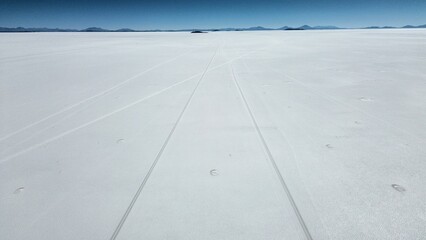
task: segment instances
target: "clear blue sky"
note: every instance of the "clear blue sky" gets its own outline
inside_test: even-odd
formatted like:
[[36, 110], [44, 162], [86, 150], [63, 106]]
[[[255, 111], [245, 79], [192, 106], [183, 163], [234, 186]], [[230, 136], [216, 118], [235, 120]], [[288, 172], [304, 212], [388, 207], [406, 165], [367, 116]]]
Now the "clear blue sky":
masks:
[[120, 28], [147, 29], [215, 28], [228, 27], [247, 27], [260, 25], [265, 27], [298, 26], [305, 24], [312, 25], [334, 25], [342, 27], [358, 27], [376, 25], [387, 25], [400, 26], [410, 24], [417, 25], [426, 23], [426, 0], [285, 0], [272, 0], [268, 1], [240, 0], [139, 0], [106, 1], [98, 0], [87, 1], [79, 0], [34, 0], [0, 0], [0, 26], [9, 27], [37, 27], [84, 28], [93, 26], [114, 29]]

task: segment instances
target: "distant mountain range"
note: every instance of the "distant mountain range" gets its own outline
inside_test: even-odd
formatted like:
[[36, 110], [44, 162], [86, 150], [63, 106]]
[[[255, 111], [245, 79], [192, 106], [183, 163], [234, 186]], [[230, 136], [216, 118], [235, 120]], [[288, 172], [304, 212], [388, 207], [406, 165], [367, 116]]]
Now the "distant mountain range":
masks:
[[[125, 28], [114, 30], [105, 29], [97, 27], [92, 27], [80, 30], [76, 29], [45, 28], [33, 28], [15, 27], [17, 28], [0, 27], [0, 32], [181, 32], [204, 31], [254, 31], [277, 30], [322, 30], [345, 29], [350, 29], [348, 28], [342, 28], [334, 26], [314, 26], [305, 25], [298, 27], [293, 27], [285, 26], [278, 28], [267, 28], [260, 26], [245, 28], [225, 28], [213, 29], [215, 28], [207, 29], [191, 29], [169, 30], [136, 30]], [[426, 28], [426, 24], [422, 25], [415, 26], [411, 25], [407, 25], [402, 27], [384, 26], [383, 27], [377, 26], [372, 26], [357, 29], [382, 29], [402, 28], [406, 29], [413, 28]], [[350, 28], [352, 29], [356, 29], [358, 28]]]
[[401, 28], [405, 29], [410, 28], [426, 28], [426, 24], [422, 25], [415, 26], [411, 25], [408, 25], [400, 27], [386, 26], [381, 27], [379, 26], [374, 26], [366, 27], [363, 29], [388, 29]]

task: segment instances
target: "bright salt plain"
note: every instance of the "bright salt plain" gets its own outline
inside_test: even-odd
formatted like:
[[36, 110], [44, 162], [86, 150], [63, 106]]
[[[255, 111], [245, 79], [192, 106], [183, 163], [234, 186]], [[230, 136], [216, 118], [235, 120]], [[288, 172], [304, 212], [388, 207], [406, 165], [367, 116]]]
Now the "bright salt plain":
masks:
[[266, 32], [219, 32], [204, 34], [174, 33], [44, 33], [0, 34], [0, 238], [5, 240], [26, 239], [40, 240], [85, 239], [333, 239], [424, 239], [426, 231], [426, 30], [348, 30], [344, 31]]

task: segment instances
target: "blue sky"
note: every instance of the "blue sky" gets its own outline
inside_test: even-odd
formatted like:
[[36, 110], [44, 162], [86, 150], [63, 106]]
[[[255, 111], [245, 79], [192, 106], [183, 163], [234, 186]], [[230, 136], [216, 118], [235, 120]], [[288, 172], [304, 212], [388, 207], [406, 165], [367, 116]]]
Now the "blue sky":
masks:
[[122, 28], [145, 29], [217, 28], [226, 27], [248, 27], [261, 25], [266, 27], [297, 26], [306, 24], [311, 25], [334, 25], [342, 27], [359, 27], [375, 25], [390, 25], [394, 26], [426, 24], [426, 0], [295, 0], [265, 1], [243, 0], [217, 0], [213, 1], [199, 0], [183, 0], [179, 1], [171, 0], [139, 0], [106, 1], [96, 0], [89, 1], [77, 0], [62, 1], [44, 0], [37, 1], [23, 0], [0, 0], [0, 26], [11, 27], [46, 27], [75, 28], [79, 29], [94, 26], [112, 29]]

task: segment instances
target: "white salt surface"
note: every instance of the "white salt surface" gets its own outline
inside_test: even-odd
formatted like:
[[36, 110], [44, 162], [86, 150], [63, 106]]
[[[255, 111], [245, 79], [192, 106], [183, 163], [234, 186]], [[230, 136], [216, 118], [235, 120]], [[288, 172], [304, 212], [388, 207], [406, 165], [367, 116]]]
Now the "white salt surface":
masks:
[[425, 239], [426, 228], [426, 30], [343, 30], [339, 31], [300, 31], [218, 32], [203, 34], [177, 33], [25, 33], [0, 35], [0, 239], [60, 240], [65, 239], [245, 239]]

